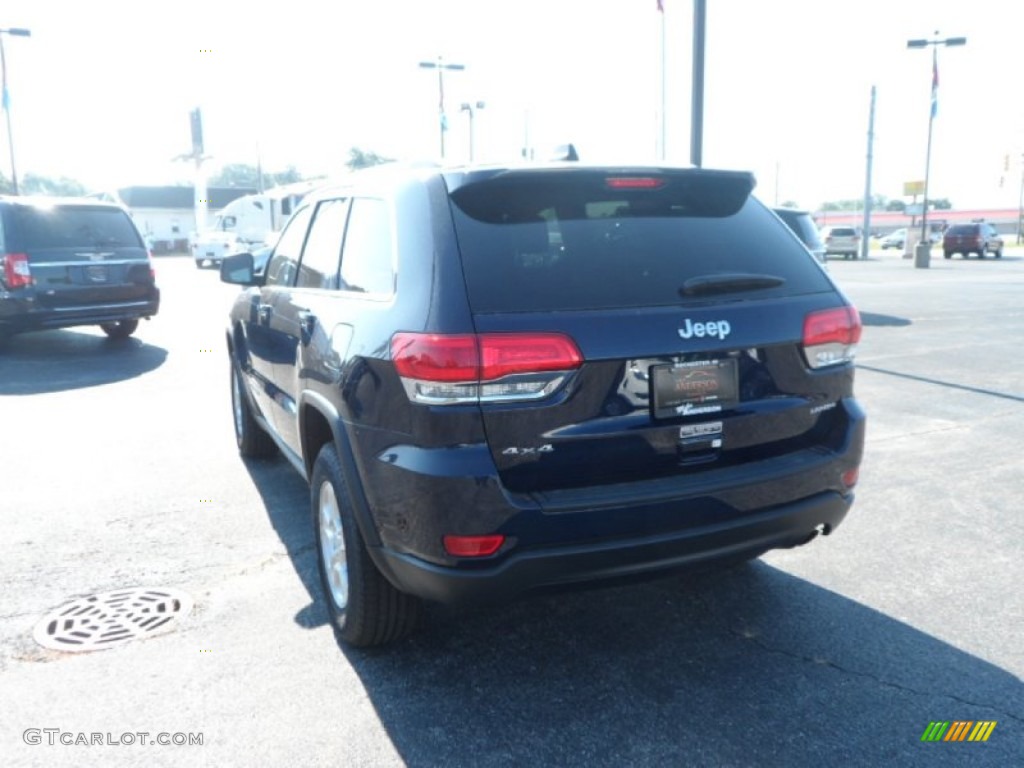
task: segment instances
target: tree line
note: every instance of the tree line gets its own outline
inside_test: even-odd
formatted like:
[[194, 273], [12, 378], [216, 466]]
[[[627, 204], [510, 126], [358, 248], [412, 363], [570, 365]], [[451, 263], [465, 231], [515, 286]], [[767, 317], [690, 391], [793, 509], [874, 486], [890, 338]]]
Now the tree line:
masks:
[[[890, 199], [883, 195], [873, 195], [872, 200], [871, 210], [897, 212], [904, 212], [909, 204], [903, 200], [896, 198]], [[834, 201], [829, 201], [822, 204], [821, 211], [851, 211], [864, 210], [864, 198], [857, 198]], [[929, 205], [936, 210], [949, 210], [953, 207], [951, 201], [946, 198], [929, 198]]]
[[[292, 164], [282, 171], [265, 172], [256, 166], [243, 163], [229, 163], [208, 178], [207, 184], [212, 187], [223, 187], [268, 188], [321, 177], [304, 175]], [[23, 195], [69, 196], [75, 197], [87, 195], [91, 191], [86, 185], [73, 178], [62, 176], [56, 178], [30, 173], [19, 178], [19, 193]], [[352, 147], [346, 165], [349, 170], [355, 170], [393, 161], [374, 152]], [[14, 194], [13, 181], [0, 171], [0, 194]], [[188, 186], [188, 182], [179, 182], [179, 186]]]

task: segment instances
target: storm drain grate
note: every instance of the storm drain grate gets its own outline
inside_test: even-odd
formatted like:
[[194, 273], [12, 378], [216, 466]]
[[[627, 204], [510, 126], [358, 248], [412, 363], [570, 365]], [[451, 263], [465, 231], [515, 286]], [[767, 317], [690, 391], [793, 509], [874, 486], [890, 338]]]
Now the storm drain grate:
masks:
[[130, 588], [75, 599], [51, 612], [36, 625], [34, 635], [36, 642], [49, 649], [74, 652], [95, 651], [173, 630], [176, 619], [189, 615], [193, 605], [192, 599], [182, 591], [166, 588]]

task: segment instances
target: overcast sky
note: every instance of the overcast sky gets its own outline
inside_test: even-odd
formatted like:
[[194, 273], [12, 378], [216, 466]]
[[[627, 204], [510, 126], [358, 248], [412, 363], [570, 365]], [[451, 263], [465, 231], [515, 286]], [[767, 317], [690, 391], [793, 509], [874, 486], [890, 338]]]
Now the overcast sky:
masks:
[[[227, 162], [255, 162], [258, 148], [268, 171], [295, 165], [305, 174], [340, 173], [352, 146], [403, 160], [438, 158], [438, 77], [417, 63], [439, 57], [467, 68], [445, 76], [448, 160], [468, 157], [468, 115], [459, 104], [484, 100], [475, 117], [477, 160], [516, 158], [527, 139], [537, 148], [572, 141], [585, 161], [648, 162], [657, 159], [662, 20], [655, 0], [292, 0], [282, 3], [229, 0], [90, 0], [2, 0], [0, 28], [29, 27], [31, 38], [4, 37], [18, 173], [71, 176], [95, 188], [188, 180], [189, 166], [171, 159], [190, 150], [188, 110], [201, 105], [210, 171]], [[900, 197], [904, 181], [923, 178], [931, 77], [931, 52], [905, 48], [908, 37], [967, 36], [966, 47], [939, 50], [939, 109], [934, 132], [931, 192], [961, 207], [1017, 206], [1024, 141], [1024, 63], [1019, 49], [1024, 30], [1024, 2], [1016, 0], [708, 0], [704, 166], [754, 170], [762, 199], [815, 207], [824, 200], [859, 197], [864, 192], [870, 89], [877, 86], [874, 192]], [[665, 0], [668, 160], [689, 162], [692, 7], [690, 0]], [[0, 170], [11, 175], [5, 145]]]

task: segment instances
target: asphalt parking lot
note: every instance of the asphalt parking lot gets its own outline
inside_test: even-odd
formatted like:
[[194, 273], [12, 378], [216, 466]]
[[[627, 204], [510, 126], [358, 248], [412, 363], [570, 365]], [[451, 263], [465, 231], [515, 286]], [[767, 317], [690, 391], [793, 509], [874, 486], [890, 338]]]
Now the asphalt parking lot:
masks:
[[[624, 766], [1013, 765], [1024, 755], [1024, 518], [1021, 514], [1024, 405], [1024, 250], [1008, 248], [1002, 260], [934, 259], [926, 271], [888, 251], [864, 261], [830, 261], [829, 271], [861, 311], [866, 328], [858, 357], [857, 392], [870, 420], [857, 504], [834, 535], [733, 570], [537, 597], [471, 611], [433, 607], [421, 633], [386, 650], [356, 653], [336, 646], [319, 593], [306, 488], [285, 461], [242, 463], [232, 439], [223, 325], [232, 290], [185, 258], [157, 259], [164, 309], [128, 343], [114, 344], [93, 328], [19, 336], [0, 357], [0, 521], [4, 556], [0, 561], [0, 754], [5, 765], [481, 765]], [[43, 614], [75, 597], [136, 586], [175, 587], [196, 603], [174, 631], [91, 654], [44, 650], [31, 637]], [[997, 722], [985, 743], [921, 742], [932, 721]], [[202, 733], [202, 745], [124, 744], [124, 733]], [[106, 736], [103, 744], [61, 744], [60, 734]], [[58, 733], [56, 743], [27, 743], [30, 728]]]

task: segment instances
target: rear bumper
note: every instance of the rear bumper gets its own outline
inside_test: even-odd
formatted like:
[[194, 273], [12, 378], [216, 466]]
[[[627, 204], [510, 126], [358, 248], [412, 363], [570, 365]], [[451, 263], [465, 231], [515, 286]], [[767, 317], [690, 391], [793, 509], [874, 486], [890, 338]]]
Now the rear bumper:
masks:
[[150, 296], [143, 300], [125, 301], [79, 306], [43, 307], [32, 297], [16, 297], [11, 294], [0, 295], [0, 329], [14, 333], [36, 330], [54, 329], [146, 318], [154, 316], [159, 312], [160, 290], [154, 287]]
[[432, 600], [449, 603], [470, 603], [506, 597], [534, 589], [674, 569], [759, 554], [770, 549], [792, 547], [806, 543], [820, 532], [828, 534], [843, 521], [853, 501], [853, 494], [826, 493], [737, 519], [666, 534], [586, 545], [560, 547], [512, 555], [493, 568], [467, 570], [441, 566], [408, 555], [382, 549], [375, 551], [384, 570], [399, 589]]
[[[501, 486], [486, 446], [469, 445], [434, 451], [393, 447], [363, 467], [372, 473], [361, 478], [366, 496], [359, 501], [363, 529], [374, 534], [369, 549], [376, 565], [398, 589], [432, 600], [458, 603], [500, 598], [540, 588], [713, 563], [807, 543], [819, 533], [831, 533], [844, 519], [855, 497], [843, 479], [860, 465], [865, 438], [866, 417], [854, 398], [844, 398], [836, 415], [836, 437], [830, 448], [819, 446], [703, 472], [607, 485], [516, 494]], [[446, 533], [506, 535], [505, 544], [493, 557], [454, 560], [439, 549]]]

